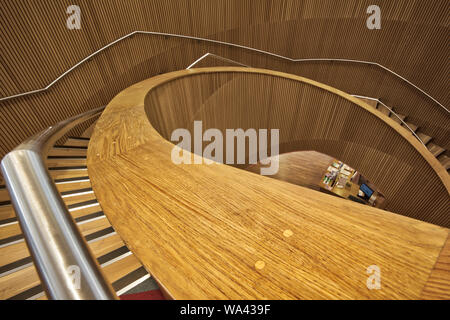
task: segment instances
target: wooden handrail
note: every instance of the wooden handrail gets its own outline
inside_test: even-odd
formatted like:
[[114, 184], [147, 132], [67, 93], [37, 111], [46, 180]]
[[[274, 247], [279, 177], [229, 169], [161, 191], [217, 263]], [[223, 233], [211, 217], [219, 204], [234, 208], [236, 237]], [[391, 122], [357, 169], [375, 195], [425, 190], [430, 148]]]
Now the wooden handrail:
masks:
[[[122, 91], [108, 105], [95, 127], [88, 152], [88, 168], [92, 186], [103, 209], [113, 226], [169, 296], [178, 299], [244, 299], [379, 298], [418, 298], [448, 236], [448, 229], [332, 196], [221, 164], [201, 165], [173, 164], [170, 157], [173, 144], [165, 139], [175, 126], [192, 121], [179, 107], [193, 115], [193, 108], [199, 109], [203, 119], [219, 119], [225, 121], [239, 103], [244, 103], [253, 115], [268, 113], [265, 94], [271, 95], [270, 104], [273, 112], [281, 105], [291, 105], [281, 89], [298, 87], [298, 98], [307, 99], [308, 92], [313, 92], [317, 98], [315, 107], [322, 105], [341, 112], [334, 115], [360, 114], [389, 131], [393, 140], [402, 142], [402, 148], [437, 182], [439, 195], [449, 190], [449, 183], [439, 168], [432, 168], [437, 162], [412, 135], [393, 120], [379, 115], [363, 102], [331, 87], [297, 76], [268, 70], [233, 67], [220, 67], [177, 71], [145, 80]], [[368, 290], [366, 268], [375, 264], [382, 269], [382, 290]], [[271, 119], [297, 120], [274, 112]], [[246, 95], [233, 96], [233, 92], [245, 93], [254, 101], [252, 105]], [[312, 106], [311, 100], [305, 100], [302, 106]], [[388, 146], [378, 139], [379, 148]], [[405, 165], [415, 164], [410, 158]], [[251, 93], [259, 88], [259, 96]], [[247, 82], [253, 86], [243, 88]], [[306, 127], [304, 132], [314, 130]]]

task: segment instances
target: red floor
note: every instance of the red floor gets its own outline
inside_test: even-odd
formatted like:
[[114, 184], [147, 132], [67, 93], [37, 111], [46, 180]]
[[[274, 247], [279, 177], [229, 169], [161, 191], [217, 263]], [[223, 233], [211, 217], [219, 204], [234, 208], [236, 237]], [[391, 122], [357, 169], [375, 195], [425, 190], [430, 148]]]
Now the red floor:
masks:
[[153, 290], [149, 291], [132, 294], [124, 295], [119, 296], [120, 300], [165, 300], [160, 290]]

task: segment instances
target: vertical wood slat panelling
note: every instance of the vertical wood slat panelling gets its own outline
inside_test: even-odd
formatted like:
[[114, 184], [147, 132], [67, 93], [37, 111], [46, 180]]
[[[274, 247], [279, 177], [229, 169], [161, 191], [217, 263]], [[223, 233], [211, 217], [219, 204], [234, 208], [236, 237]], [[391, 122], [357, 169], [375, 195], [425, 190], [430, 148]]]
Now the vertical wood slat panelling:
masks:
[[[203, 131], [214, 127], [224, 132], [228, 128], [257, 129], [268, 129], [275, 128], [280, 130], [280, 153], [304, 150], [315, 150], [335, 157], [355, 168], [376, 185], [387, 198], [387, 210], [407, 216], [446, 227], [450, 227], [450, 216], [448, 191], [440, 177], [426, 159], [396, 130], [407, 130], [403, 128], [396, 129], [369, 111], [329, 91], [297, 81], [264, 74], [219, 72], [193, 75], [173, 80], [150, 91], [145, 102], [147, 114], [152, 125], [163, 137], [170, 141], [172, 131], [178, 128], [186, 128], [193, 133], [193, 120], [202, 120]], [[202, 150], [209, 143], [205, 142]], [[226, 154], [225, 146], [222, 154]]]
[[[444, 0], [431, 3], [419, 0], [381, 1], [377, 3], [382, 11], [382, 30], [368, 30], [365, 25], [367, 5], [373, 4], [369, 0], [340, 3], [331, 0], [277, 1], [142, 1], [82, 1], [77, 2], [82, 11], [82, 30], [70, 30], [66, 29], [66, 8], [73, 2], [65, 1], [2, 1], [0, 8], [0, 47], [2, 51], [0, 73], [1, 84], [0, 95], [5, 96], [44, 87], [77, 62], [112, 41], [134, 30], [147, 30], [207, 37], [258, 48], [294, 58], [342, 58], [368, 60], [380, 63], [404, 76], [431, 94], [446, 106], [450, 103], [448, 80], [448, 52], [447, 39], [449, 28], [448, 14], [450, 3]], [[408, 120], [420, 126], [421, 131], [433, 137], [437, 144], [450, 150], [450, 134], [449, 115], [421, 93], [380, 68], [343, 63], [293, 63], [236, 48], [208, 43], [155, 36], [135, 35], [100, 54], [74, 71], [47, 92], [0, 103], [0, 157], [29, 136], [61, 120], [92, 108], [104, 105], [119, 91], [136, 82], [157, 74], [184, 68], [207, 51], [253, 66], [278, 70], [305, 76], [349, 92], [379, 98], [399, 112], [408, 115]]]

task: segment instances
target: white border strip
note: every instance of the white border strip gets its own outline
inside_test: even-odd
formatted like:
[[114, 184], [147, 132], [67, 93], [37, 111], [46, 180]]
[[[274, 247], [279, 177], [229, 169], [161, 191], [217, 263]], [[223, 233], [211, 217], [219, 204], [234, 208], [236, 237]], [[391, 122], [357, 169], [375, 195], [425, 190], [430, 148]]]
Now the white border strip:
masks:
[[106, 262], [102, 264], [101, 265], [102, 269], [103, 268], [113, 263], [123, 259], [127, 257], [128, 256], [132, 255], [132, 252], [130, 251], [127, 252], [117, 257]]
[[146, 275], [142, 277], [128, 285], [121, 289], [116, 292], [117, 296], [119, 296], [123, 294], [140, 284], [146, 280], [150, 278], [150, 274], [146, 274]]

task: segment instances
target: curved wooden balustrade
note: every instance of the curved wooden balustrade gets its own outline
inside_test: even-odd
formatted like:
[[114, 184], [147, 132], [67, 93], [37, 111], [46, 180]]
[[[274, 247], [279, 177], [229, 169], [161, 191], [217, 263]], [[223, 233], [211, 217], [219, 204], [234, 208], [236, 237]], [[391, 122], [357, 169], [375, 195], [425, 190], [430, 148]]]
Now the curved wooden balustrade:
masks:
[[[449, 184], [447, 173], [422, 145], [403, 128], [358, 100], [340, 91], [304, 78], [268, 70], [230, 67], [185, 70], [161, 75], [138, 83], [121, 92], [109, 104], [95, 127], [88, 151], [88, 169], [93, 189], [111, 223], [143, 264], [171, 297], [178, 299], [250, 298], [419, 298], [448, 235], [448, 229], [330, 196], [302, 187], [250, 173], [231, 166], [215, 163], [211, 165], [175, 165], [171, 160], [172, 143], [165, 139], [175, 127], [188, 127], [194, 119], [204, 121], [204, 127], [231, 128], [280, 128], [281, 151], [317, 147], [357, 168], [380, 188], [387, 197], [391, 196], [414, 195], [392, 204], [397, 206], [406, 201], [404, 208], [413, 213], [414, 206], [426, 211], [419, 218], [442, 218], [447, 209]], [[375, 264], [382, 269], [382, 290], [370, 290], [366, 288], [367, 267]], [[401, 173], [410, 183], [396, 181]], [[419, 184], [427, 186], [417, 194]], [[396, 173], [400, 165], [403, 171]]]

